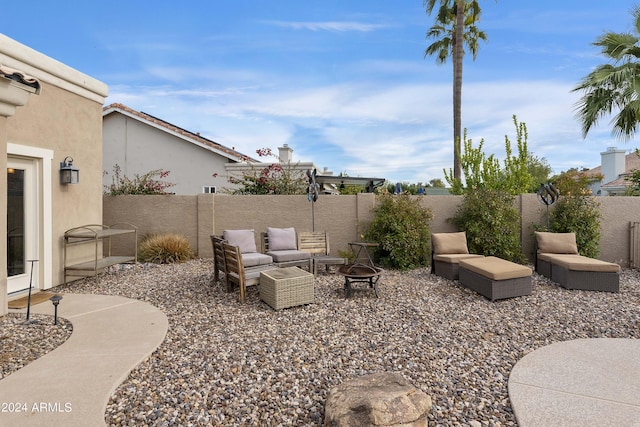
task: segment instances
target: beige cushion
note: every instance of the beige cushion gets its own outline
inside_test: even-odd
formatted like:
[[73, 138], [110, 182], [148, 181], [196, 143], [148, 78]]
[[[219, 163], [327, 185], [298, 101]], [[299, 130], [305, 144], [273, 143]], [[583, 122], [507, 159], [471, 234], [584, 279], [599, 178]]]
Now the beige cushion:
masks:
[[465, 232], [455, 232], [451, 233], [433, 233], [431, 236], [434, 255], [441, 254], [468, 254], [469, 252], [467, 247], [466, 234]]
[[476, 257], [483, 257], [483, 255], [471, 254], [444, 254], [440, 255], [434, 255], [434, 261], [444, 262], [451, 264], [458, 264], [461, 259], [471, 258]]
[[572, 271], [606, 272], [619, 273], [621, 267], [617, 264], [604, 261], [579, 255], [555, 255], [550, 258], [550, 262], [555, 265], [557, 265]]
[[541, 232], [536, 231], [535, 233], [537, 244], [537, 248], [538, 252], [543, 253], [570, 254], [578, 254], [578, 250], [577, 246], [575, 233], [563, 233]]
[[269, 251], [297, 250], [297, 242], [295, 230], [294, 228], [278, 228], [268, 227], [267, 230], [268, 241]]
[[504, 280], [531, 276], [532, 272], [531, 268], [515, 263], [497, 257], [489, 256], [491, 257], [472, 258], [468, 258], [460, 260], [459, 267], [476, 273], [493, 280]]
[[254, 229], [242, 229], [240, 230], [224, 230], [223, 234], [223, 238], [231, 245], [239, 247], [241, 253], [253, 253], [257, 252], [256, 242], [255, 244]]

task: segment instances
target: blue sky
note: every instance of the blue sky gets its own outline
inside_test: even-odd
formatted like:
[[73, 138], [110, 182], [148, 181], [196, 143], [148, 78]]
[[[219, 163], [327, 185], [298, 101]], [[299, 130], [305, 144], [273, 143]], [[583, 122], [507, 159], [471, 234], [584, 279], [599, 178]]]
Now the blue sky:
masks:
[[[61, 1], [4, 2], [0, 19], [0, 32], [109, 85], [107, 104], [117, 102], [163, 119], [254, 157], [258, 148], [276, 148], [286, 143], [294, 149], [294, 161], [313, 161], [318, 167], [353, 176], [374, 176], [394, 181], [423, 182], [444, 177], [442, 170], [452, 168], [452, 64], [437, 65], [433, 57], [424, 58], [426, 32], [434, 20], [424, 12], [422, 0], [333, 0], [133, 1], [114, 0], [107, 2], [68, 0]], [[631, 1], [523, 0], [481, 0], [482, 14], [479, 26], [488, 34], [488, 41], [481, 44], [477, 60], [465, 57], [463, 84], [463, 125], [476, 146], [484, 138], [484, 152], [504, 157], [505, 134], [515, 144], [514, 115], [528, 126], [530, 152], [547, 159], [556, 174], [573, 167], [596, 167], [600, 161], [600, 152], [611, 146], [631, 150], [639, 146], [635, 140], [626, 142], [613, 140], [607, 118], [583, 140], [574, 107], [580, 95], [570, 91], [593, 67], [605, 61], [591, 44], [604, 31], [631, 31]]]

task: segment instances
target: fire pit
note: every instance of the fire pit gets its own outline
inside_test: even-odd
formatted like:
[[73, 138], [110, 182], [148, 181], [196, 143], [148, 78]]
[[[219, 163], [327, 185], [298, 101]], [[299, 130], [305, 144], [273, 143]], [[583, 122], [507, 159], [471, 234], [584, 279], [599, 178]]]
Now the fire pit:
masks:
[[345, 288], [346, 296], [350, 297], [353, 289], [351, 285], [354, 283], [368, 283], [370, 288], [372, 288], [377, 298], [379, 297], [377, 287], [377, 283], [383, 270], [377, 267], [360, 263], [355, 264], [344, 265], [338, 268], [337, 273], [343, 275], [345, 278]]

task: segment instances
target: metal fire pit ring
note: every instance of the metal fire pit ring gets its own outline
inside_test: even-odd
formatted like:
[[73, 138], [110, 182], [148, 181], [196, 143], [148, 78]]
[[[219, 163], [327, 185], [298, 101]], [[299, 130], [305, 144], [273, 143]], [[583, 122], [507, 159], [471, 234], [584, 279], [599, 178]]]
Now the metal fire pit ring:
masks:
[[359, 263], [357, 264], [353, 264], [340, 266], [337, 270], [337, 273], [345, 277], [345, 284], [344, 284], [346, 296], [350, 297], [353, 289], [351, 285], [354, 283], [368, 283], [370, 288], [372, 288], [377, 298], [379, 297], [377, 286], [377, 283], [383, 270], [380, 268], [373, 266]]

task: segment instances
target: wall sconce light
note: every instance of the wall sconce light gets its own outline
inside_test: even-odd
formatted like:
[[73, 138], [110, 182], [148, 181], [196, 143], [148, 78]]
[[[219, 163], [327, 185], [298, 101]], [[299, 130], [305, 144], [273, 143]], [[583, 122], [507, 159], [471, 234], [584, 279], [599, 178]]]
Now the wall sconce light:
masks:
[[73, 157], [67, 156], [64, 161], [60, 163], [60, 184], [79, 184], [79, 170], [73, 166]]

